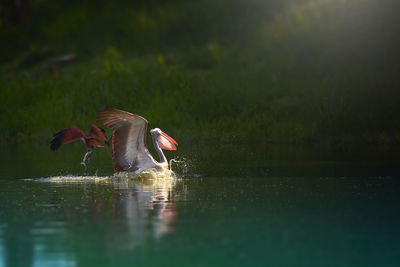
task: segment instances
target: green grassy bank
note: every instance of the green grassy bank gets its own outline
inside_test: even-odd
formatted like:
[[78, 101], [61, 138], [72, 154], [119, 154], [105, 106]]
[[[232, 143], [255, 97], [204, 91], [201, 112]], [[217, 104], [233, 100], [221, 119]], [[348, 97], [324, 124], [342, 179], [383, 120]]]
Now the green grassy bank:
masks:
[[[328, 0], [280, 1], [243, 0], [227, 1], [154, 1], [150, 4], [145, 1], [42, 1], [32, 1], [26, 20], [21, 21], [12, 7], [8, 7], [7, 20], [3, 15], [0, 27], [2, 38], [0, 89], [0, 142], [49, 142], [52, 133], [69, 126], [76, 125], [85, 129], [94, 122], [98, 111], [110, 106], [139, 114], [148, 119], [151, 127], [159, 127], [177, 139], [186, 141], [243, 142], [331, 142], [335, 143], [360, 142], [396, 144], [400, 142], [400, 64], [398, 58], [400, 43], [400, 20], [395, 9], [396, 1], [378, 1], [369, 0], [339, 1]], [[70, 62], [58, 62], [56, 58], [72, 53], [77, 57]]]

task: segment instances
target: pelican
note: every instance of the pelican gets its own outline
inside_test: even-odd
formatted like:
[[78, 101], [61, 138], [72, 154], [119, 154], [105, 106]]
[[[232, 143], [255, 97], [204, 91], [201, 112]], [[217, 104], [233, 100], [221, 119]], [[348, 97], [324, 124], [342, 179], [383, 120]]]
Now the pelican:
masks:
[[112, 156], [114, 169], [117, 174], [122, 171], [131, 172], [138, 174], [149, 169], [155, 169], [161, 171], [168, 168], [168, 162], [162, 150], [176, 150], [178, 143], [165, 133], [158, 128], [150, 130], [155, 149], [160, 158], [160, 162], [156, 161], [149, 152], [146, 145], [146, 137], [148, 121], [144, 117], [120, 110], [110, 108], [98, 112], [97, 121], [113, 130], [112, 137]]
[[[93, 152], [94, 147], [105, 147], [106, 143], [108, 146], [108, 139], [105, 135], [105, 131], [101, 128], [93, 124], [92, 123], [89, 134], [87, 134], [80, 129], [79, 127], [75, 126], [70, 127], [63, 130], [53, 135], [53, 140], [52, 138], [50, 149], [54, 151], [58, 149], [62, 145], [75, 141], [79, 139], [86, 145], [88, 149], [80, 165], [86, 166]], [[98, 140], [106, 142], [104, 144], [98, 141]]]

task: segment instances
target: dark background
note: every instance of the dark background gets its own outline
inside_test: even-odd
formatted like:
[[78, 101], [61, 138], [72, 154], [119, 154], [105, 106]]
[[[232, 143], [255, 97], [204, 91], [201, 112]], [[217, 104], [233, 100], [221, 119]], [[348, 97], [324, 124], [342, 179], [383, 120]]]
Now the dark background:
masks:
[[151, 127], [159, 127], [177, 139], [184, 141], [314, 143], [344, 144], [349, 143], [398, 144], [400, 139], [399, 43], [400, 33], [399, 3], [395, 0], [298, 0], [266, 0], [132, 1], [88, 1], [11, 0], [1, 1], [0, 35], [1, 39], [0, 62], [0, 142], [48, 142], [55, 131], [74, 125], [87, 129], [96, 119], [97, 112], [104, 108], [113, 107], [139, 114], [148, 119]]

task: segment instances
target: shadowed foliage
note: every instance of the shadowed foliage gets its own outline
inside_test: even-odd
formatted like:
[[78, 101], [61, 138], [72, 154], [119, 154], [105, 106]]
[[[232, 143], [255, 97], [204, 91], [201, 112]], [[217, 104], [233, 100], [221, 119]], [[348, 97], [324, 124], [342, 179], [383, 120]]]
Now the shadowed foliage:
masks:
[[93, 123], [99, 110], [112, 107], [139, 114], [148, 119], [151, 127], [159, 127], [181, 140], [189, 141], [242, 142], [351, 142], [396, 143], [400, 142], [400, 107], [399, 74], [400, 20], [397, 12], [399, 4], [393, 0], [375, 1], [371, 0], [337, 1], [332, 0], [274, 1], [260, 0], [208, 1], [43, 1], [31, 1], [29, 8], [19, 11], [10, 4], [1, 14], [0, 34], [4, 37], [0, 57], [1, 66], [0, 83], [0, 140], [4, 142], [11, 140], [48, 142], [52, 132], [74, 124], [80, 126]]

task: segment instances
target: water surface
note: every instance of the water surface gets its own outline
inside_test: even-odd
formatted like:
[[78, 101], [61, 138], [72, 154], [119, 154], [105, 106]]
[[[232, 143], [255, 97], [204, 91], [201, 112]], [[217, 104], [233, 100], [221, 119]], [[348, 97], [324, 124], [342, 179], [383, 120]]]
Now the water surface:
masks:
[[[349, 149], [345, 152], [328, 148], [289, 146], [189, 146], [167, 156], [181, 161], [173, 164], [178, 177], [174, 179], [107, 179], [113, 172], [108, 149], [97, 151], [86, 169], [79, 165], [85, 151], [81, 146], [70, 145], [54, 153], [43, 147], [3, 147], [1, 151], [0, 188], [0, 265], [7, 266], [243, 266], [393, 266], [399, 265], [400, 249], [398, 243], [400, 236], [399, 180], [398, 153], [390, 149]], [[65, 180], [50, 179], [56, 176], [67, 176]]]

